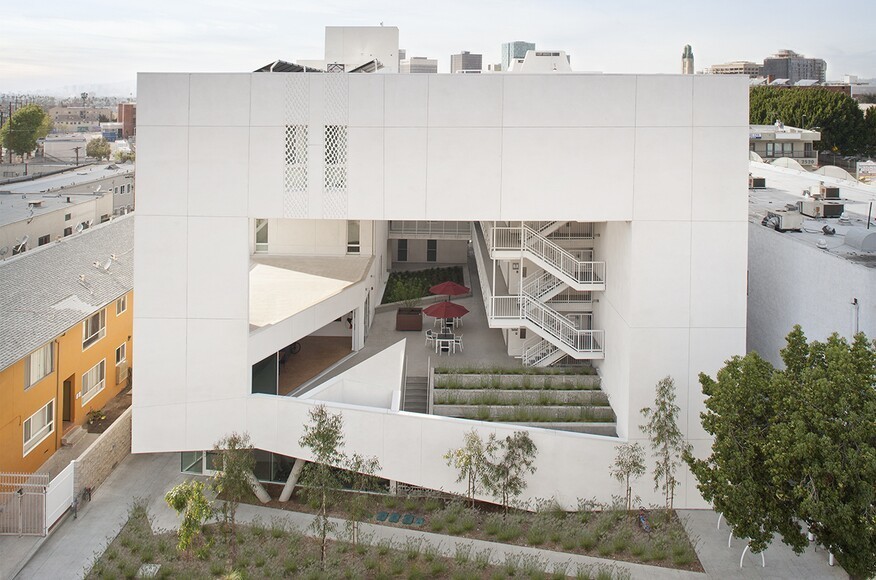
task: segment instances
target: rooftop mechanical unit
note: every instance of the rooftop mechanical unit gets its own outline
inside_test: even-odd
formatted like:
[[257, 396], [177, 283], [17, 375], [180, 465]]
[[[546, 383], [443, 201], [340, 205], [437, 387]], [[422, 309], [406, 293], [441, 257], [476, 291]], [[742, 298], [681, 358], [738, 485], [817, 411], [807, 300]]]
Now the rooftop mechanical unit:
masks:
[[844, 210], [844, 204], [839, 202], [827, 201], [820, 199], [808, 198], [797, 202], [797, 208], [802, 215], [815, 218], [837, 218], [841, 216]]
[[762, 225], [772, 228], [779, 232], [794, 231], [801, 231], [803, 224], [803, 217], [799, 211], [783, 209], [781, 210], [774, 210], [768, 211], [766, 216], [762, 219]]

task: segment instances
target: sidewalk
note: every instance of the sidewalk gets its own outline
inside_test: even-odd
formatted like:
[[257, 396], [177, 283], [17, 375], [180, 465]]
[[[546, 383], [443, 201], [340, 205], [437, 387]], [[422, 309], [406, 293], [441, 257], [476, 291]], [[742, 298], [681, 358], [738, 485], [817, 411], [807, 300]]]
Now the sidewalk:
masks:
[[70, 517], [63, 521], [18, 575], [17, 579], [81, 578], [90, 567], [96, 555], [101, 554], [110, 539], [115, 537], [126, 520], [128, 510], [134, 498], [146, 498], [151, 513], [162, 516], [165, 511], [173, 513], [165, 504], [163, 498], [166, 491], [187, 477], [179, 472], [179, 454], [150, 454], [146, 455], [129, 455], [97, 490], [91, 502], [87, 502], [79, 512], [77, 520]]
[[720, 529], [717, 529], [718, 516], [713, 510], [679, 510], [678, 514], [691, 538], [699, 540], [695, 549], [709, 578], [773, 579], [777, 578], [838, 579], [847, 579], [849, 575], [838, 565], [828, 566], [828, 553], [822, 549], [816, 551], [811, 545], [802, 555], [797, 555], [777, 537], [764, 552], [766, 566], [762, 567], [761, 554], [746, 553], [743, 563], [743, 569], [739, 567], [741, 557], [746, 544], [744, 540], [733, 538], [730, 548], [727, 541], [731, 530], [723, 520]]

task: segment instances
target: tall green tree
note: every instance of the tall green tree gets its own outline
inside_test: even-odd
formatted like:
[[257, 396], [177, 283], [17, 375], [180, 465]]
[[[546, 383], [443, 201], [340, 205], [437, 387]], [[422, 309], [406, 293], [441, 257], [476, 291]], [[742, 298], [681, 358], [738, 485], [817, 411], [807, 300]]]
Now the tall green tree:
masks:
[[375, 486], [377, 479], [375, 475], [381, 468], [379, 461], [376, 457], [368, 457], [355, 453], [346, 460], [346, 469], [351, 472], [351, 488], [353, 493], [349, 495], [349, 499], [347, 503], [349, 536], [353, 544], [358, 544], [360, 524], [372, 514], [369, 498], [364, 492]]
[[449, 449], [443, 456], [448, 465], [457, 470], [457, 482], [465, 481], [467, 486], [466, 495], [470, 501], [473, 508], [475, 504], [475, 496], [483, 488], [483, 477], [486, 467], [486, 447], [478, 432], [473, 429], [464, 435], [464, 443], [462, 447]]
[[218, 457], [219, 468], [213, 477], [212, 486], [216, 493], [221, 495], [224, 501], [221, 507], [225, 528], [229, 533], [229, 551], [232, 563], [236, 562], [237, 552], [237, 540], [236, 515], [240, 502], [254, 494], [252, 488], [253, 472], [255, 461], [251, 440], [247, 433], [240, 434], [233, 432], [214, 444], [214, 451]]
[[[706, 398], [706, 412], [701, 415], [703, 428], [713, 437], [711, 454], [705, 459], [695, 459], [689, 451], [684, 458], [698, 482], [698, 488], [706, 500], [725, 518], [737, 537], [748, 538], [753, 553], [761, 552], [767, 547], [776, 532], [793, 539], [799, 532], [790, 498], [775, 493], [772, 477], [765, 468], [769, 460], [767, 442], [776, 414], [776, 399], [772, 391], [773, 366], [753, 351], [744, 357], [734, 356], [717, 374], [717, 381], [701, 372], [699, 380]], [[802, 544], [795, 540], [793, 547], [797, 550]]]
[[876, 156], [876, 107], [871, 107], [866, 110], [865, 117], [866, 151], [866, 154], [871, 157]]
[[329, 505], [333, 502], [340, 485], [336, 470], [344, 465], [345, 458], [342, 450], [344, 446], [343, 421], [341, 414], [331, 414], [324, 405], [319, 405], [309, 410], [309, 423], [304, 426], [304, 432], [299, 441], [300, 446], [309, 448], [314, 457], [314, 462], [304, 474], [305, 496], [319, 505], [319, 509], [311, 527], [321, 540], [321, 566], [325, 569], [329, 534], [336, 529], [328, 514]]
[[645, 455], [645, 451], [642, 445], [638, 443], [627, 443], [622, 445], [618, 446], [615, 458], [610, 468], [610, 475], [625, 485], [625, 503], [627, 511], [631, 511], [633, 498], [631, 483], [631, 479], [637, 479], [646, 473]]
[[798, 325], [787, 338], [787, 347], [781, 352], [786, 371], [774, 375], [775, 394], [779, 402], [776, 423], [770, 434], [768, 445], [772, 482], [777, 492], [791, 499], [798, 518], [805, 522], [819, 544], [833, 553], [849, 574], [856, 578], [876, 576], [876, 347], [861, 333], [850, 342], [834, 333], [823, 343], [816, 341], [809, 343]]
[[863, 152], [867, 144], [867, 138], [863, 115], [856, 100], [844, 94], [824, 89], [810, 89], [767, 87], [758, 86], [750, 88], [750, 101], [749, 110], [751, 124], [773, 124], [777, 119], [790, 126], [810, 128], [819, 127], [821, 135], [819, 146], [822, 150], [837, 148], [838, 152], [848, 155]]
[[0, 129], [0, 143], [5, 148], [22, 157], [31, 153], [35, 150], [39, 139], [46, 137], [51, 130], [52, 126], [51, 118], [37, 104], [28, 104], [15, 111], [9, 119]]
[[762, 551], [776, 533], [798, 553], [807, 547], [806, 531], [812, 531], [817, 543], [831, 551], [852, 577], [869, 577], [876, 574], [876, 397], [876, 345], [860, 333], [851, 343], [835, 334], [825, 342], [808, 342], [799, 325], [786, 338], [787, 344], [781, 353], [785, 369], [778, 372], [754, 353], [733, 359], [719, 372], [717, 382], [701, 375], [707, 410], [702, 416], [704, 429], [715, 437], [710, 457], [698, 461], [688, 453], [685, 458], [699, 482], [698, 487], [717, 510], [722, 512], [738, 537], [750, 537], [753, 551]]
[[653, 407], [640, 409], [646, 423], [641, 427], [649, 438], [651, 447], [655, 457], [654, 475], [655, 490], [663, 490], [667, 517], [669, 517], [668, 511], [672, 509], [675, 489], [678, 484], [676, 473], [686, 446], [682, 433], [678, 425], [679, 408], [676, 403], [674, 380], [668, 376], [658, 382]]
[[507, 515], [511, 501], [520, 496], [527, 486], [526, 475], [534, 473], [536, 469], [534, 463], [537, 453], [537, 447], [526, 431], [517, 431], [502, 439], [496, 438], [495, 434], [491, 434], [487, 444], [484, 465], [484, 486], [488, 492], [501, 501], [503, 508], [503, 517]]
[[108, 160], [111, 154], [111, 147], [104, 137], [100, 137], [89, 140], [86, 146], [86, 154], [88, 157], [92, 157], [99, 160], [106, 158]]

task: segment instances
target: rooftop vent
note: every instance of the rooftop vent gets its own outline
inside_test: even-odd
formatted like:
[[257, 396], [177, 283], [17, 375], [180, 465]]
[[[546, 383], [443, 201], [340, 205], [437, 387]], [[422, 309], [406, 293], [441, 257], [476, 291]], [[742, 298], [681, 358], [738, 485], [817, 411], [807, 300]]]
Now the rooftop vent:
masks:
[[845, 235], [845, 244], [862, 252], [876, 252], [876, 230], [868, 230], [864, 228], [850, 228]]

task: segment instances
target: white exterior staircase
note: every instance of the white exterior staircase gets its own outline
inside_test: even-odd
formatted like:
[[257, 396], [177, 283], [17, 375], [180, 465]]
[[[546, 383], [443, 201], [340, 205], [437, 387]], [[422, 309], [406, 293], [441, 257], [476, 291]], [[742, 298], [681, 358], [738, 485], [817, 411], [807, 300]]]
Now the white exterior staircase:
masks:
[[[490, 327], [498, 328], [526, 328], [536, 335], [525, 344], [522, 356], [524, 366], [547, 366], [567, 355], [579, 360], [604, 358], [604, 330], [578, 328], [574, 321], [546, 303], [569, 288], [587, 292], [604, 290], [605, 262], [582, 261], [570, 252], [549, 240], [526, 222], [518, 226], [496, 227], [482, 221], [480, 225], [490, 258], [497, 260], [518, 260], [524, 257], [542, 268], [522, 281], [520, 295], [493, 296], [488, 288], [483, 288]], [[477, 246], [475, 255], [482, 281], [486, 280], [486, 258]], [[553, 222], [543, 222], [535, 225], [542, 231], [560, 227]]]

